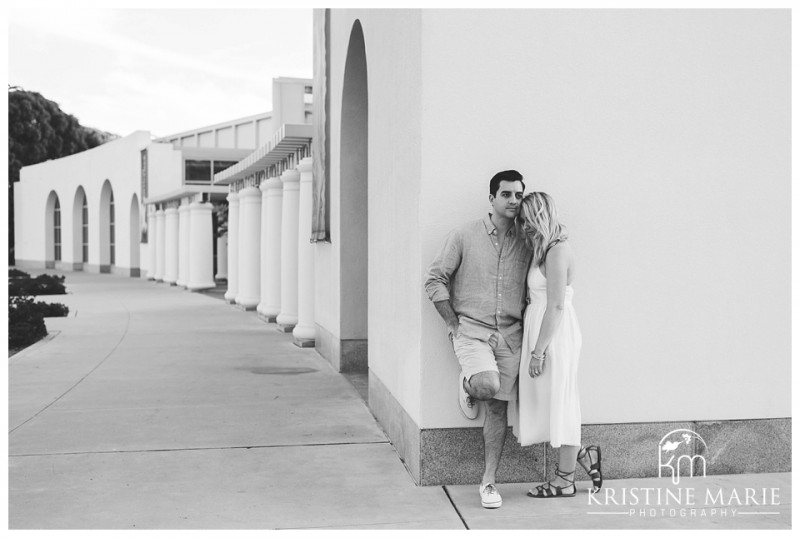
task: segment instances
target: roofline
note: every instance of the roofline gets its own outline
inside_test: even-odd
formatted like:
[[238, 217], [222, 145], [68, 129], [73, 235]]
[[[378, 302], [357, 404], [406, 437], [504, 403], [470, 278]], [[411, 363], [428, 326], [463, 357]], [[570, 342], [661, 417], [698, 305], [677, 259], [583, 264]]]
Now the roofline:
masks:
[[183, 131], [164, 136], [158, 137], [153, 141], [162, 141], [166, 142], [172, 139], [179, 138], [186, 135], [194, 134], [233, 124], [253, 121], [261, 119], [271, 118], [274, 112], [270, 110], [270, 111], [248, 116], [238, 118]]

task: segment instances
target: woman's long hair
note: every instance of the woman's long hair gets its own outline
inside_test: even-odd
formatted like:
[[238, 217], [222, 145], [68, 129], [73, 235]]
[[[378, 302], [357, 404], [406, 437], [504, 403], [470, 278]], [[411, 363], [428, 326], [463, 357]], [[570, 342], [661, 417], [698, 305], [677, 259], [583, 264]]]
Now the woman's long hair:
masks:
[[525, 242], [533, 252], [533, 264], [538, 266], [544, 263], [549, 249], [558, 242], [565, 241], [568, 237], [566, 229], [558, 220], [555, 203], [549, 195], [543, 192], [533, 192], [523, 197], [520, 214], [523, 219], [522, 227], [525, 234]]

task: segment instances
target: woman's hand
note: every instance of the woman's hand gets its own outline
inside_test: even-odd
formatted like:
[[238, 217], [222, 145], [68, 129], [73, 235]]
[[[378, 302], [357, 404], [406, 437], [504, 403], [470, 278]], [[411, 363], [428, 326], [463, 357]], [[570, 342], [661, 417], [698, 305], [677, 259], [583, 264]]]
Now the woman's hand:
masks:
[[538, 355], [532, 351], [531, 354], [531, 358], [529, 366], [529, 375], [534, 378], [542, 374], [544, 370], [545, 358], [545, 354]]

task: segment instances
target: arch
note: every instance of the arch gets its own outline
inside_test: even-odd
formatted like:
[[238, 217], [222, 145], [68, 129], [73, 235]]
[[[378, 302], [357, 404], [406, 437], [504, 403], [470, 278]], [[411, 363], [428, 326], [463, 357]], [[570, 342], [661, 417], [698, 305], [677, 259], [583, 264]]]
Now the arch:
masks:
[[57, 194], [53, 189], [48, 196], [46, 204], [45, 217], [45, 264], [46, 268], [55, 268], [55, 263], [61, 261], [62, 257], [61, 218], [61, 205]]
[[131, 200], [129, 225], [130, 265], [130, 276], [140, 276], [140, 231], [141, 227], [140, 220], [140, 209], [137, 195], [133, 193]]
[[342, 344], [340, 362], [340, 369], [366, 371], [367, 367], [368, 303], [368, 84], [366, 54], [363, 30], [360, 21], [356, 20], [352, 26], [345, 65], [341, 114], [340, 183], [340, 265], [340, 318]]
[[109, 272], [115, 261], [115, 216], [113, 190], [109, 180], [105, 180], [102, 186], [100, 198], [99, 217], [99, 253], [100, 273]]
[[75, 196], [73, 201], [72, 220], [73, 227], [72, 242], [72, 258], [75, 270], [83, 270], [83, 264], [88, 263], [89, 245], [88, 201], [85, 191], [81, 185], [76, 190]]

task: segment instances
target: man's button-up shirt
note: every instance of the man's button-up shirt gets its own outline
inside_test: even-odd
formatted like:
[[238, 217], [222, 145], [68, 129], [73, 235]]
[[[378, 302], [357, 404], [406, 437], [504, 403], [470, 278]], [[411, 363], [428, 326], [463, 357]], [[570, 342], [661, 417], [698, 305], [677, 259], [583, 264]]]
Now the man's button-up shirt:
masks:
[[515, 353], [519, 351], [522, 338], [522, 317], [526, 302], [526, 276], [532, 254], [525, 244], [523, 234], [513, 226], [506, 232], [505, 237], [499, 237], [497, 229], [491, 220], [491, 215], [466, 224], [450, 232], [426, 275], [425, 288], [430, 301], [450, 300], [453, 309], [459, 318], [459, 332], [471, 337], [487, 341], [494, 331], [499, 331]]

